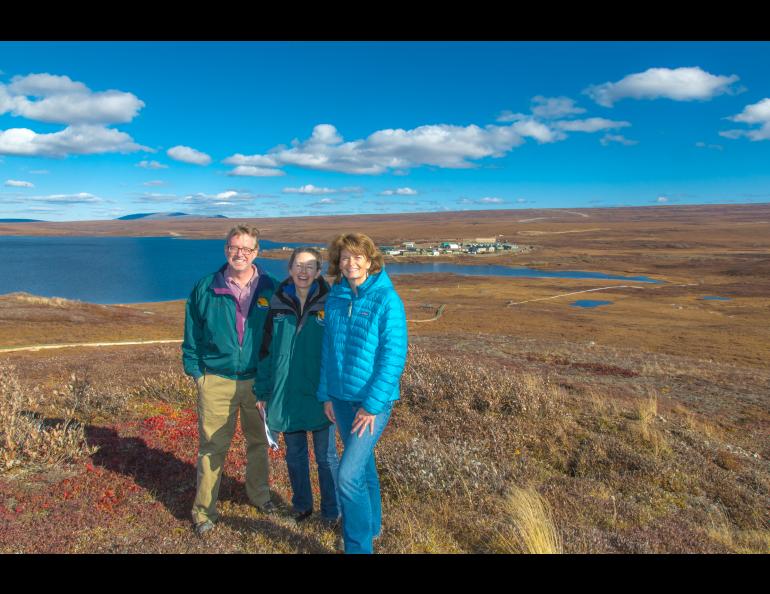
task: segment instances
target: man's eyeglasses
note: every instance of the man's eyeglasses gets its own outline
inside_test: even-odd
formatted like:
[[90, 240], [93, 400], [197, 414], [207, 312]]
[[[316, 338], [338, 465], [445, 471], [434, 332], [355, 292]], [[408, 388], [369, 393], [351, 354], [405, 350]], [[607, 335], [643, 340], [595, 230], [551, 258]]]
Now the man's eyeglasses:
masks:
[[228, 245], [226, 248], [229, 254], [236, 254], [239, 252], [246, 256], [250, 256], [256, 252], [256, 247], [255, 249], [244, 247], [239, 247]]

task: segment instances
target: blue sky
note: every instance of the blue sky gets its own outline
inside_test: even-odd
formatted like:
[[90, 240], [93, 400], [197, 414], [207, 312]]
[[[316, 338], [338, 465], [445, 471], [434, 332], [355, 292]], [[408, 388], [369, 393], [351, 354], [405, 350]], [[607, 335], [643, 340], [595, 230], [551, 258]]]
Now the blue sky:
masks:
[[36, 218], [48, 220], [108, 219], [132, 213], [173, 211], [246, 217], [521, 208], [607, 207], [632, 205], [770, 202], [770, 77], [770, 42], [1, 42], [0, 47], [0, 218]]

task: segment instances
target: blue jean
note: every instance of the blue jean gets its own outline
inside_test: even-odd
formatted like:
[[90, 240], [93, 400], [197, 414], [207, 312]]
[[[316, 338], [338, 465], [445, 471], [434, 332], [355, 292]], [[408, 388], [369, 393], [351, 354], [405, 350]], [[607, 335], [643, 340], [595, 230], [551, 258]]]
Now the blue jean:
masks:
[[372, 542], [381, 532], [381, 502], [380, 485], [375, 463], [374, 448], [389, 420], [392, 408], [392, 402], [375, 418], [373, 435], [366, 429], [361, 437], [351, 433], [353, 422], [361, 403], [344, 401], [332, 398], [334, 412], [344, 447], [339, 467], [338, 482], [338, 490], [341, 507], [345, 553], [372, 553], [373, 547]]
[[[317, 468], [321, 499], [321, 513], [323, 518], [330, 520], [336, 520], [339, 515], [339, 509], [336, 485], [339, 462], [336, 448], [335, 425], [313, 432], [313, 445]], [[293, 494], [292, 499], [292, 505], [295, 512], [304, 512], [313, 509], [313, 497], [311, 488], [307, 436], [307, 431], [284, 433], [284, 438], [286, 446], [286, 461]]]

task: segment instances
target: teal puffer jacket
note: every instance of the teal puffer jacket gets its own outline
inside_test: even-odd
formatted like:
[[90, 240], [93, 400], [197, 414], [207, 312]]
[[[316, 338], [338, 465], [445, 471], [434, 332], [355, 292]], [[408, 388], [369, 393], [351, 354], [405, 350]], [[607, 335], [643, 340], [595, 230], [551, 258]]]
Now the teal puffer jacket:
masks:
[[[206, 276], [196, 283], [187, 301], [182, 355], [184, 372], [196, 379], [207, 373], [213, 374], [235, 380], [246, 380], [254, 378], [257, 371], [259, 342], [265, 319], [269, 310], [269, 301], [278, 282], [258, 265], [258, 283], [248, 312], [239, 312], [237, 301], [224, 280], [225, 264], [216, 272]], [[244, 332], [240, 337], [236, 327], [236, 315], [245, 317]]]
[[290, 278], [281, 283], [270, 301], [270, 310], [265, 323], [260, 351], [260, 363], [253, 389], [256, 399], [267, 403], [267, 424], [271, 430], [279, 432], [312, 431], [325, 428], [331, 424], [324, 413], [323, 406], [316, 398], [319, 381], [322, 339], [324, 334], [324, 310], [329, 286], [321, 276], [310, 289], [304, 308], [300, 314], [300, 303], [296, 297], [295, 288]]
[[370, 276], [359, 288], [355, 296], [345, 278], [333, 286], [326, 303], [326, 326], [322, 348], [320, 381], [317, 396], [319, 401], [328, 401], [331, 397], [342, 400], [362, 403], [362, 407], [371, 414], [380, 414], [389, 403], [399, 399], [400, 379], [405, 365], [407, 352], [407, 329], [404, 305], [386, 272], [384, 270]]

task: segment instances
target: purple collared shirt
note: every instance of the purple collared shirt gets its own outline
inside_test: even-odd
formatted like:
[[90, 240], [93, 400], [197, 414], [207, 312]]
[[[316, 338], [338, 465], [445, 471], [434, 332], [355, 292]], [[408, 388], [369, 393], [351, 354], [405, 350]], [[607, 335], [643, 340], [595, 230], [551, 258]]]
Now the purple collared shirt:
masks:
[[231, 290], [236, 299], [236, 329], [238, 334], [239, 344], [242, 345], [245, 332], [245, 323], [258, 281], [259, 275], [256, 267], [252, 263], [253, 274], [250, 280], [244, 286], [240, 286], [234, 278], [230, 274], [229, 267], [225, 272], [224, 276], [227, 287]]

